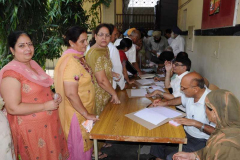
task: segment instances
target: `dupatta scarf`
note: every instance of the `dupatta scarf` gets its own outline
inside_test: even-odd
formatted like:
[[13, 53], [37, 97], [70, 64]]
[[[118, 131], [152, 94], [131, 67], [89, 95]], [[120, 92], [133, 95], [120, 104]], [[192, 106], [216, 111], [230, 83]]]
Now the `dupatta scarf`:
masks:
[[31, 60], [30, 63], [31, 67], [37, 72], [35, 72], [30, 68], [26, 65], [25, 64], [15, 60], [13, 60], [10, 62], [1, 69], [0, 74], [0, 84], [1, 86], [2, 77], [4, 72], [8, 70], [12, 70], [20, 74], [30, 81], [35, 83], [44, 87], [50, 87], [53, 83], [53, 79], [48, 75], [45, 72], [34, 60]]
[[215, 112], [217, 122], [215, 132], [212, 133], [211, 136], [207, 142], [207, 146], [203, 149], [197, 152], [199, 159], [214, 160], [223, 160], [227, 159], [232, 160], [240, 158], [240, 104], [238, 99], [230, 92], [226, 90], [217, 90], [210, 92], [207, 96], [208, 99], [205, 104]]

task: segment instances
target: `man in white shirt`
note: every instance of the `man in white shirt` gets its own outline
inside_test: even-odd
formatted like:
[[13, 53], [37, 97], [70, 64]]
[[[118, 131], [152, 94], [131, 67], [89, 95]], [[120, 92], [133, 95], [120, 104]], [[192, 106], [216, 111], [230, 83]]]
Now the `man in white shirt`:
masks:
[[[168, 93], [158, 90], [155, 91], [150, 94], [149, 95], [149, 96], [153, 96], [158, 95], [162, 96], [163, 98], [168, 100], [176, 98], [181, 96], [181, 94], [182, 94], [180, 89], [181, 87], [181, 85], [180, 85], [182, 77], [189, 73], [191, 66], [191, 60], [188, 58], [177, 58], [174, 63], [170, 62], [166, 62], [165, 65], [166, 72], [165, 81], [165, 88], [172, 88], [173, 92], [172, 94]], [[176, 74], [176, 78], [172, 80], [171, 79], [171, 73], [172, 69], [175, 74]], [[184, 111], [185, 111], [185, 108], [181, 105], [180, 105], [176, 107], [180, 109]]]
[[117, 85], [119, 86], [121, 90], [123, 90], [125, 86], [125, 83], [123, 74], [122, 65], [120, 59], [119, 51], [118, 50], [114, 45], [113, 43], [115, 42], [118, 37], [117, 38], [118, 32], [118, 31], [116, 27], [114, 25], [110, 24], [110, 26], [112, 30], [111, 39], [109, 44], [108, 45], [109, 50], [110, 54], [110, 58], [112, 63], [113, 68], [112, 69], [113, 72], [118, 73], [121, 78], [117, 81], [113, 80], [113, 88], [116, 89]]
[[170, 47], [171, 46], [173, 50], [175, 56], [178, 56], [176, 55], [180, 52], [184, 52], [185, 42], [184, 38], [180, 35], [182, 31], [177, 27], [174, 27], [172, 30], [171, 37], [173, 38], [173, 42], [172, 40]]
[[[205, 110], [205, 99], [207, 95], [210, 91], [208, 88], [205, 88], [204, 80], [202, 76], [195, 72], [191, 72], [184, 76], [181, 81], [181, 90], [184, 94], [181, 95], [181, 97], [175, 98], [169, 101], [163, 102], [155, 100], [153, 106], [169, 106], [183, 104], [186, 108], [186, 114], [187, 114], [186, 118], [178, 118], [173, 120], [180, 124], [184, 125], [185, 132], [188, 140], [187, 144], [183, 144], [183, 151], [188, 152], [193, 152], [205, 147], [207, 139], [208, 139], [210, 134], [214, 132], [215, 129], [208, 119]], [[168, 149], [170, 148], [165, 145], [152, 145], [151, 150], [151, 154], [157, 157], [156, 160], [166, 159], [167, 160], [172, 160], [172, 156], [178, 151], [177, 147], [173, 148], [169, 154]]]
[[[129, 62], [132, 63], [132, 64], [134, 67], [138, 72], [138, 74], [142, 75], [143, 74], [140, 69], [136, 60], [136, 44], [140, 38], [141, 36], [140, 32], [134, 28], [130, 28], [132, 29], [129, 29], [127, 33], [128, 35], [128, 37], [125, 37], [131, 39], [134, 45], [132, 45], [132, 47], [126, 52], [125, 53], [127, 57]], [[117, 39], [114, 44], [116, 46], [117, 46], [121, 43], [119, 42], [123, 39]]]

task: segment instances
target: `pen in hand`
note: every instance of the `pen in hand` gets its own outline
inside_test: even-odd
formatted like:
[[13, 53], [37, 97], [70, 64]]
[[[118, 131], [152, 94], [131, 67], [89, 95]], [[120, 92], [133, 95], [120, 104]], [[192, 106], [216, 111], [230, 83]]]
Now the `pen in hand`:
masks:
[[145, 108], [147, 108], [153, 104], [151, 103]]

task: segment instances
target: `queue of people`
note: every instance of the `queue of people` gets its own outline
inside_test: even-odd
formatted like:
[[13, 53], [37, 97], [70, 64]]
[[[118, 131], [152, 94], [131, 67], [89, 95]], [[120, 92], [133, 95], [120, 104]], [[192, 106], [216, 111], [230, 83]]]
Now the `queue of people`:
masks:
[[[183, 152], [178, 152], [177, 146], [165, 144], [151, 146], [152, 159], [160, 160], [165, 159], [169, 160], [196, 159], [234, 159], [239, 156], [240, 143], [239, 139], [240, 133], [240, 104], [236, 97], [230, 92], [226, 90], [211, 91], [205, 84], [204, 78], [198, 73], [191, 71], [191, 61], [184, 49], [184, 40], [181, 36], [181, 30], [177, 27], [167, 30], [164, 37], [160, 31], [149, 31], [148, 33], [143, 30], [134, 28], [129, 29], [123, 34], [127, 37], [119, 39], [118, 29], [114, 25], [102, 23], [95, 28], [90, 45], [87, 40], [87, 30], [78, 26], [69, 27], [63, 37], [67, 50], [63, 52], [54, 70], [54, 81], [32, 58], [34, 54], [34, 47], [30, 35], [22, 31], [12, 32], [8, 37], [8, 45], [14, 59], [0, 70], [0, 94], [4, 102], [0, 98], [0, 127], [1, 131], [0, 138], [0, 156], [7, 160], [14, 160], [20, 157], [24, 160], [40, 159], [83, 160], [89, 160], [93, 158], [93, 143], [82, 123], [87, 120], [98, 121], [101, 113], [108, 103], [119, 104], [121, 103], [115, 90], [117, 86], [122, 90], [134, 83], [134, 79], [129, 78], [129, 74], [138, 75], [145, 74], [140, 68], [142, 61], [141, 56], [157, 64], [165, 70], [165, 78], [155, 77], [156, 81], [165, 81], [165, 88], [172, 88], [172, 93], [166, 93], [158, 90], [146, 95], [146, 97], [160, 96], [167, 101], [162, 101], [158, 99], [154, 101], [152, 106], [181, 106], [186, 113], [186, 118], [175, 118], [176, 122], [183, 125], [188, 141], [183, 147]], [[111, 147], [109, 143], [98, 143], [99, 147]], [[99, 159], [107, 158], [107, 154], [99, 152]], [[50, 90], [54, 82], [56, 94]], [[4, 110], [1, 108], [4, 104]]]

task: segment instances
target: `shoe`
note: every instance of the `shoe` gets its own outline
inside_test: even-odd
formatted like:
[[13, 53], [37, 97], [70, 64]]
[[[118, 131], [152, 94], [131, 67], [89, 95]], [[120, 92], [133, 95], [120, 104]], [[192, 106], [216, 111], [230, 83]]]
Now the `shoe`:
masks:
[[[98, 159], [104, 159], [108, 157], [108, 155], [106, 153], [100, 152], [98, 154]], [[92, 159], [95, 159], [95, 155], [93, 153], [92, 155]]]
[[104, 143], [103, 146], [103, 148], [108, 148], [112, 147], [112, 144], [110, 143]]

